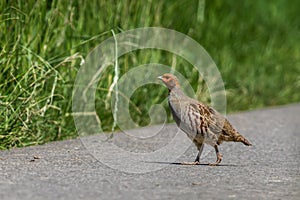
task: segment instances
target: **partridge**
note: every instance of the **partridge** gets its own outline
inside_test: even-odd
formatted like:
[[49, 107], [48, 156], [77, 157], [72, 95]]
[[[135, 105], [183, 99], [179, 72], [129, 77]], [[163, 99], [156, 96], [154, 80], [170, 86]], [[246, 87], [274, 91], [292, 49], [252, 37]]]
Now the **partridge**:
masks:
[[211, 163], [208, 165], [218, 165], [222, 160], [222, 155], [219, 151], [218, 147], [223, 141], [242, 142], [244, 145], [251, 146], [250, 142], [236, 130], [233, 127], [227, 119], [213, 108], [204, 104], [185, 95], [181, 89], [178, 80], [174, 75], [170, 74], [165, 74], [158, 77], [169, 89], [168, 103], [174, 119], [178, 127], [186, 133], [196, 146], [198, 150], [197, 156], [194, 162], [185, 162], [182, 164], [190, 164], [195, 165], [200, 164], [200, 157], [205, 143], [214, 147], [216, 153], [217, 159], [216, 163]]

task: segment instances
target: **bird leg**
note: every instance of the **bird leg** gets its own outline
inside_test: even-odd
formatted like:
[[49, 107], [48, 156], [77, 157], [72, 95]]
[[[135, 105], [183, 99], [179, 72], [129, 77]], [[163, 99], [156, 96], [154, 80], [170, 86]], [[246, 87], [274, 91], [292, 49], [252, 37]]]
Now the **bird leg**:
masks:
[[218, 164], [222, 161], [222, 157], [223, 157], [221, 153], [220, 153], [217, 145], [214, 145], [214, 146], [216, 153], [217, 157], [217, 161], [214, 163], [209, 163], [210, 166], [215, 166], [220, 165]]
[[183, 162], [180, 164], [185, 165], [199, 165], [200, 163], [200, 159], [203, 149], [204, 144], [202, 144], [198, 146], [198, 152], [196, 158], [194, 162]]

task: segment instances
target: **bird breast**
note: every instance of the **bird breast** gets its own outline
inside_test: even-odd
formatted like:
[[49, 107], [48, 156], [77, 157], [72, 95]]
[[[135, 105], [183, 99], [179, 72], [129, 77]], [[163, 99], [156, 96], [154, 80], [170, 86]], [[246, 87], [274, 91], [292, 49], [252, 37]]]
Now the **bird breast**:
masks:
[[186, 101], [187, 100], [181, 99], [182, 100], [169, 98], [169, 106], [174, 120], [179, 128], [185, 132], [187, 134], [189, 138], [193, 140], [197, 134], [197, 127], [192, 125], [194, 124], [189, 122], [189, 113], [185, 111], [189, 110], [187, 109], [188, 105]]

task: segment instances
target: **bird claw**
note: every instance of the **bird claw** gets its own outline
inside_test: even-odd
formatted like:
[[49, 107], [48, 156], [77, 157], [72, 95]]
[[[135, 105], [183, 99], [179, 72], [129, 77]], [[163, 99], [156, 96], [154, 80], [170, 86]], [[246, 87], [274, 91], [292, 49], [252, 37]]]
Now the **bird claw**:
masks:
[[198, 165], [201, 163], [197, 161], [193, 162], [184, 162], [180, 163], [183, 165]]
[[217, 161], [214, 163], [209, 163], [209, 166], [215, 166], [219, 165], [222, 160], [223, 157], [221, 153], [217, 153]]

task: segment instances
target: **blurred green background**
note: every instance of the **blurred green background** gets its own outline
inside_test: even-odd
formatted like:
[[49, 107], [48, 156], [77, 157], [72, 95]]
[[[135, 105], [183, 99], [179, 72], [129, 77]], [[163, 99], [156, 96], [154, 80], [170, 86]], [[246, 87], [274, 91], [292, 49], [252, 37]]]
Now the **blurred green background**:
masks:
[[[140, 27], [158, 26], [176, 30], [185, 34], [196, 40], [206, 49], [218, 66], [225, 84], [227, 99], [227, 112], [234, 112], [291, 103], [300, 101], [300, 1], [294, 0], [253, 1], [249, 0], [242, 1], [230, 0], [225, 1], [217, 0], [163, 1], [157, 0], [139, 1], [135, 0], [119, 1], [74, 0], [70, 1], [20, 1], [0, 1], [0, 149], [40, 144], [50, 141], [77, 137], [72, 114], [72, 87], [80, 64], [91, 50], [107, 38], [112, 37], [112, 30], [116, 33]], [[194, 89], [202, 88], [197, 98], [209, 104], [209, 97], [202, 78], [195, 75], [195, 69], [184, 60], [168, 53], [159, 51], [140, 50], [119, 59], [121, 75], [133, 67], [144, 63], [155, 62], [171, 66], [187, 77]], [[162, 103], [167, 108], [165, 100], [167, 93], [166, 87], [149, 84], [137, 90], [131, 98], [131, 116], [140, 126], [148, 125], [150, 117], [145, 114], [153, 104]], [[110, 131], [113, 123], [111, 106], [107, 97], [108, 89], [112, 83], [114, 73], [113, 66], [108, 67], [100, 81], [96, 96], [96, 106], [104, 131]]]

